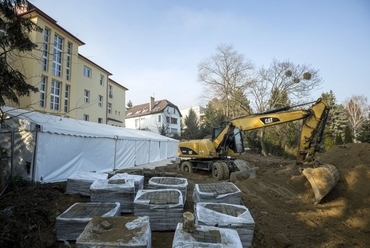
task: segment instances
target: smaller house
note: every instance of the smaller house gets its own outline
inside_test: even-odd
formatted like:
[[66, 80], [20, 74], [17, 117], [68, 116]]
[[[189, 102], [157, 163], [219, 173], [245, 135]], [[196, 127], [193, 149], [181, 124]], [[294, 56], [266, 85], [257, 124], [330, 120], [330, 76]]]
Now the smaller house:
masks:
[[150, 97], [149, 103], [142, 104], [134, 106], [127, 110], [126, 111], [126, 117], [125, 122], [126, 128], [129, 128], [141, 130], [146, 130], [171, 137], [175, 135], [181, 135], [181, 118], [182, 116], [178, 107], [166, 99], [155, 101], [154, 97]]

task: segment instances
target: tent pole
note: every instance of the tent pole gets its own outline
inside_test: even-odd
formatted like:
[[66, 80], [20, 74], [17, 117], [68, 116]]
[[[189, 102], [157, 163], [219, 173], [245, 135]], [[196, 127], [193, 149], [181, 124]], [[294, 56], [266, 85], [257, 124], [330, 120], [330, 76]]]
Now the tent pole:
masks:
[[117, 152], [117, 148], [118, 136], [115, 136], [115, 143], [114, 158], [114, 165], [113, 169], [115, 172], [116, 168], [116, 162]]
[[37, 150], [38, 133], [40, 129], [40, 125], [36, 124], [35, 132], [34, 145], [34, 149], [32, 157], [31, 169], [30, 174], [31, 172], [31, 178], [32, 182], [35, 182], [35, 170], [36, 162]]

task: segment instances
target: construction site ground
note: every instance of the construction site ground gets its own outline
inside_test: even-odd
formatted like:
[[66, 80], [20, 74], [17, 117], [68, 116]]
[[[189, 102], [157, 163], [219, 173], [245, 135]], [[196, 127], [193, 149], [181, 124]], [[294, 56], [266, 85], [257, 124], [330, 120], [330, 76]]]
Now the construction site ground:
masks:
[[[370, 144], [349, 144], [335, 147], [325, 153], [319, 155], [319, 162], [324, 163], [329, 163], [336, 166], [340, 175], [338, 184], [318, 205], [314, 205], [314, 196], [308, 181], [299, 171], [295, 161], [272, 156], [266, 157], [256, 154], [247, 154], [242, 158], [259, 168], [255, 179], [250, 178], [234, 183], [242, 192], [242, 202], [250, 211], [255, 222], [255, 229], [252, 247], [315, 247], [319, 248], [328, 247], [359, 247], [363, 248], [370, 247]], [[54, 183], [52, 184], [39, 184], [24, 186], [20, 184], [8, 188], [0, 198], [0, 247], [75, 247], [74, 242], [65, 243], [56, 240], [55, 218], [76, 202], [89, 202], [89, 197], [65, 194], [65, 183]], [[187, 198], [184, 211], [193, 211], [193, 204], [192, 195], [195, 184], [216, 182], [209, 172], [201, 171], [194, 173], [181, 172], [174, 163], [169, 165], [157, 168], [158, 173], [168, 173], [181, 174], [188, 179]], [[174, 232], [170, 231], [152, 232], [152, 247], [164, 248], [172, 247]]]

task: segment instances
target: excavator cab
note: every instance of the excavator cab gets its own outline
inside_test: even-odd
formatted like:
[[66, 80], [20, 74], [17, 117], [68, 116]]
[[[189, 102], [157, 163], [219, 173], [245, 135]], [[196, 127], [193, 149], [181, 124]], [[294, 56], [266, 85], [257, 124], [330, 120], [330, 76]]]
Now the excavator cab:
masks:
[[[244, 151], [244, 145], [243, 140], [242, 133], [239, 128], [232, 126], [228, 127], [234, 129], [229, 133], [231, 134], [226, 134], [223, 138], [223, 140], [218, 148], [218, 152], [219, 152], [221, 156], [227, 156], [228, 149], [231, 149], [233, 153], [232, 155], [237, 154], [242, 154]], [[212, 136], [212, 140], [216, 140], [214, 139], [221, 133], [222, 129], [219, 127], [214, 127], [213, 130]]]

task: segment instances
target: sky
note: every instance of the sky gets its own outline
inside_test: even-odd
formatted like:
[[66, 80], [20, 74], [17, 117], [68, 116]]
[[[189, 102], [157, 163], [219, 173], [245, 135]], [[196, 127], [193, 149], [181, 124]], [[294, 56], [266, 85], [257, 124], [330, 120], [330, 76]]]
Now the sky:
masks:
[[197, 80], [198, 64], [216, 53], [216, 48], [222, 44], [230, 45], [258, 68], [263, 67], [268, 68], [274, 59], [281, 61], [288, 61], [298, 65], [306, 64], [319, 71], [323, 82], [320, 88], [312, 92], [312, 99], [317, 99], [323, 92], [327, 93], [332, 90], [339, 104], [355, 95], [362, 95], [370, 99], [370, 0], [364, 0], [201, 0], [28, 0], [50, 16], [60, 25], [85, 43], [78, 52], [113, 74], [112, 79], [129, 89], [126, 94], [126, 104], [129, 100], [135, 105], [147, 103], [152, 95], [157, 100], [167, 99], [181, 109], [204, 104], [201, 98], [204, 89], [202, 83]]

